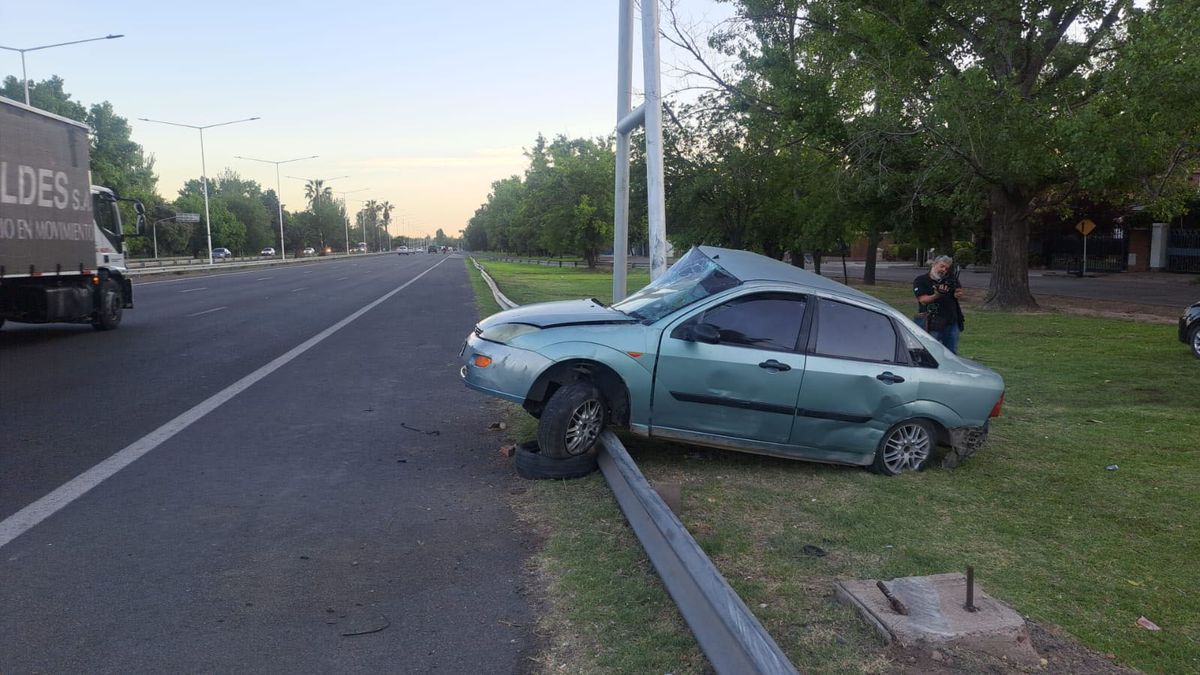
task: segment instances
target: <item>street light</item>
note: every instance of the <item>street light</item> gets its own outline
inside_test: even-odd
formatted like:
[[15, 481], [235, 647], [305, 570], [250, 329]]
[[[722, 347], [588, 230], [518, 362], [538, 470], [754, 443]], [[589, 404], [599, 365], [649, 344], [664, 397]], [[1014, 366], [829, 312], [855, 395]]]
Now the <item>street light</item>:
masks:
[[124, 34], [111, 34], [106, 36], [40, 46], [25, 48], [17, 48], [4, 46], [0, 46], [0, 49], [19, 52], [21, 54], [22, 66], [22, 72], [24, 84], [25, 104], [30, 106], [29, 82], [26, 71], [26, 67], [25, 52], [41, 50], [56, 47], [95, 41], [122, 38]]
[[281, 190], [279, 168], [280, 164], [316, 158], [319, 157], [315, 155], [280, 161], [267, 160], [240, 156], [235, 156], [235, 158], [252, 161], [274, 164], [276, 169], [277, 179], [277, 201], [280, 230], [281, 245], [280, 246], [280, 260], [286, 260], [285, 254]]
[[[346, 200], [345, 195], [369, 190], [371, 188], [362, 188], [357, 190], [347, 191], [335, 191], [335, 193], [342, 195], [342, 199], [343, 209], [345, 209]], [[349, 224], [348, 213], [347, 213], [344, 220], [345, 227], [346, 247], [346, 253], [348, 256], [350, 252], [348, 238]]]
[[199, 130], [202, 161], [202, 181], [207, 239], [207, 245], [209, 264], [213, 265], [211, 228], [208, 191], [207, 186], [206, 165], [203, 135], [204, 129], [257, 120], [259, 116], [243, 119], [201, 126], [143, 118], [139, 118], [140, 121], [150, 122], [195, 129]]

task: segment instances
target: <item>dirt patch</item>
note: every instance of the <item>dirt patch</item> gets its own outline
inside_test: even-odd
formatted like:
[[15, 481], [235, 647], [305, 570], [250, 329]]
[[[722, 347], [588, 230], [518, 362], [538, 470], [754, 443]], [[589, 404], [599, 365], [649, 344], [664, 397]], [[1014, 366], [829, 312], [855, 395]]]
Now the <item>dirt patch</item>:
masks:
[[966, 672], [989, 674], [999, 674], [1034, 672], [1065, 673], [1084, 673], [1100, 675], [1131, 675], [1139, 672], [1114, 663], [1113, 657], [1085, 648], [1056, 627], [1044, 626], [1027, 620], [1033, 646], [1043, 660], [1041, 667], [1032, 669], [1019, 667], [1004, 660], [959, 649], [933, 648], [904, 648], [894, 645], [886, 652], [893, 665], [888, 672], [909, 675], [927, 674], [948, 675]]

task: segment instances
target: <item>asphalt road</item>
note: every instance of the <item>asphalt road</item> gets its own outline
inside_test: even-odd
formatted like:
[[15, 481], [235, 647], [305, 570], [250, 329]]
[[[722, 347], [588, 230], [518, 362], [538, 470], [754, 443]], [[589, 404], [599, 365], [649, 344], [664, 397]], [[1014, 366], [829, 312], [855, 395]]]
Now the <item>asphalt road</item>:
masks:
[[[1200, 301], [1200, 287], [1191, 282], [1196, 276], [1167, 273], [1124, 273], [1079, 277], [1063, 273], [1032, 271], [1029, 276], [1031, 292], [1036, 296], [1047, 295], [1169, 307], [1182, 311], [1191, 304]], [[927, 270], [908, 263], [879, 264], [875, 277], [881, 281], [908, 283]], [[990, 273], [969, 268], [960, 273], [960, 280], [967, 289], [987, 289], [990, 282]], [[841, 281], [843, 274], [840, 259], [823, 260], [822, 275]], [[862, 279], [864, 263], [847, 262], [846, 274], [851, 279]]]
[[[118, 330], [100, 334], [88, 326], [6, 324], [0, 332], [0, 672], [520, 672], [535, 647], [521, 567], [531, 550], [505, 504], [516, 479], [496, 451], [488, 405], [460, 385], [456, 353], [476, 318], [472, 291], [460, 256], [383, 255], [135, 284], [136, 305]], [[140, 451], [145, 454], [88, 490], [75, 484]], [[20, 525], [32, 510], [51, 515], [29, 528]], [[47, 495], [66, 506], [44, 506]]]

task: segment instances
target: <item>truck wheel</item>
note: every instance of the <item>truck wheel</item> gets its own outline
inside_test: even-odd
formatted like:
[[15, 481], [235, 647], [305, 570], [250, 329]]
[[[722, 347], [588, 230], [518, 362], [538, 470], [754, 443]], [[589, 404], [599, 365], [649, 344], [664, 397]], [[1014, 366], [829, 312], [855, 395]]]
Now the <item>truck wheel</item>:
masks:
[[92, 324], [96, 330], [108, 330], [115, 329], [121, 322], [124, 302], [120, 285], [114, 279], [105, 279], [101, 285], [99, 303]]
[[582, 477], [593, 473], [597, 468], [597, 457], [595, 452], [571, 457], [559, 458], [545, 456], [540, 450], [538, 443], [536, 441], [521, 444], [515, 449], [514, 462], [517, 474], [522, 478], [535, 480], [548, 479], [569, 479]]
[[603, 397], [593, 384], [586, 381], [575, 381], [561, 387], [554, 393], [540, 416], [537, 437], [542, 454], [548, 457], [563, 458], [588, 454], [593, 449], [607, 421], [607, 405]]

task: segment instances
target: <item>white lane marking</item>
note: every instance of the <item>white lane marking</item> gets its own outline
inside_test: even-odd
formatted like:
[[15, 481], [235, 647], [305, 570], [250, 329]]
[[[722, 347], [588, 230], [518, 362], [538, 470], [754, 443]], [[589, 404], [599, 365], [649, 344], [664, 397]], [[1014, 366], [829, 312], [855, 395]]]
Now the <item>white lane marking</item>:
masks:
[[257, 278], [256, 281], [259, 281], [271, 279], [273, 277], [268, 276], [266, 277]]
[[223, 306], [195, 313], [186, 315], [187, 318], [199, 316], [223, 310], [228, 307]]
[[301, 287], [299, 288], [293, 289], [291, 292], [293, 293], [301, 291], [306, 290], [307, 287]]
[[301, 272], [303, 273], [301, 274], [308, 274], [312, 272], [312, 270], [306, 270]]
[[445, 261], [443, 259], [405, 283], [366, 305], [343, 319], [183, 413], [34, 502], [0, 522], [0, 548], [60, 510], [124, 468], [156, 448], [237, 395], [306, 352], [363, 315], [413, 284]]
[[342, 278], [335, 279], [335, 281], [339, 281], [344, 280], [349, 278], [347, 277], [340, 277]]
[[203, 290], [207, 290], [207, 287], [202, 287], [198, 288], [195, 288], [180, 290], [179, 293], [188, 293]]

